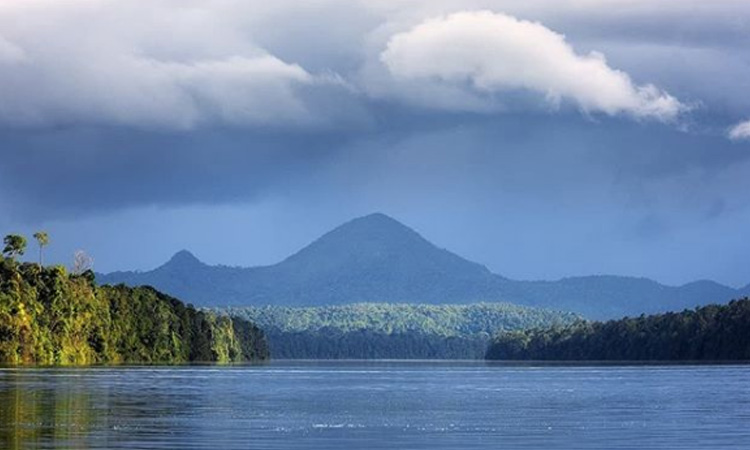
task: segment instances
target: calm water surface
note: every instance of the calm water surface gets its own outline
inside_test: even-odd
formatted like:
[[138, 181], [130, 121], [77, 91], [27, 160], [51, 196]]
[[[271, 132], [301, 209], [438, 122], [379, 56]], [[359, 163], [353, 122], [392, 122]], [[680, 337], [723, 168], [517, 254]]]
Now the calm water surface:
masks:
[[337, 362], [315, 363], [279, 362], [260, 367], [100, 368], [74, 369], [0, 369], [0, 448], [94, 448], [275, 449], [647, 449], [750, 449], [750, 366], [553, 367], [517, 367], [479, 363]]

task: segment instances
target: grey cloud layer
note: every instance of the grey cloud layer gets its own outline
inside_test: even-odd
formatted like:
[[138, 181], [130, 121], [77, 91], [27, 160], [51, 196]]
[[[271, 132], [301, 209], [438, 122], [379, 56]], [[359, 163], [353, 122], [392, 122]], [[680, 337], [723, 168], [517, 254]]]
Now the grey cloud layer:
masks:
[[[737, 193], [746, 188], [736, 175], [747, 168], [748, 149], [740, 123], [750, 112], [750, 98], [740, 94], [750, 81], [750, 67], [746, 56], [750, 3], [733, 1], [581, 1], [399, 0], [241, 1], [16, 0], [0, 2], [0, 203], [17, 218], [41, 219], [148, 205], [171, 206], [249, 201], [262, 196], [304, 191], [359, 193], [369, 187], [382, 189], [388, 173], [402, 174], [403, 191], [422, 192], [412, 200], [417, 204], [430, 195], [420, 182], [440, 191], [440, 182], [450, 176], [455, 187], [463, 182], [450, 171], [462, 161], [441, 165], [431, 160], [433, 141], [423, 139], [440, 131], [461, 137], [464, 129], [478, 127], [485, 131], [451, 141], [477, 168], [496, 168], [478, 177], [466, 166], [463, 183], [485, 187], [465, 194], [487, 200], [507, 191], [524, 198], [551, 198], [570, 187], [582, 197], [605, 186], [619, 186], [610, 198], [597, 200], [602, 207], [643, 208], [651, 223], [668, 221], [663, 216], [707, 217], [747, 208]], [[595, 179], [559, 177], [561, 171], [586, 171], [591, 157], [600, 159]], [[413, 159], [394, 159], [391, 149], [405, 142], [425, 142], [425, 149], [409, 146]], [[700, 104], [679, 127], [660, 123], [674, 119], [690, 104]], [[699, 185], [695, 211], [681, 194]], [[327, 179], [337, 168], [350, 177], [336, 182]]]
[[[0, 118], [5, 124], [41, 126], [65, 124], [117, 125], [178, 129], [217, 125], [319, 127], [350, 126], [354, 115], [360, 125], [370, 126], [373, 102], [387, 101], [439, 110], [495, 112], [514, 108], [520, 96], [522, 105], [543, 110], [563, 100], [588, 113], [623, 114], [642, 119], [673, 120], [686, 109], [685, 102], [668, 93], [670, 89], [606, 60], [609, 33], [596, 30], [596, 20], [612, 20], [624, 11], [623, 36], [633, 32], [641, 18], [649, 14], [658, 17], [683, 14], [675, 1], [657, 7], [644, 2], [590, 2], [586, 1], [542, 2], [497, 1], [385, 2], [325, 0], [311, 4], [231, 0], [179, 2], [77, 0], [61, 3], [48, 0], [13, 1], [0, 6]], [[733, 2], [717, 2], [709, 11], [721, 19]], [[561, 33], [569, 29], [593, 30], [579, 39], [566, 39]], [[655, 30], [644, 33], [663, 40]]]

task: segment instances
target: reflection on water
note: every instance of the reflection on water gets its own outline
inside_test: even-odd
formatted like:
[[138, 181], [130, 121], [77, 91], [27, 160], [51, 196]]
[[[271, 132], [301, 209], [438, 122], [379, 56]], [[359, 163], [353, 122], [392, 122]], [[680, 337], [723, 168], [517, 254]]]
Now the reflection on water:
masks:
[[380, 449], [401, 448], [424, 449], [605, 449], [750, 449], [750, 368], [737, 366], [711, 367], [519, 367], [463, 363], [330, 362], [326, 363], [277, 363], [260, 367], [97, 368], [74, 369], [0, 369], [0, 447], [5, 449], [68, 448], [82, 449], [137, 448], [236, 449], [243, 448]]
[[75, 378], [62, 381], [55, 376], [43, 382], [30, 380], [30, 372], [16, 371], [5, 371], [0, 373], [0, 441], [5, 449], [40, 448], [42, 444], [54, 442], [63, 447], [84, 449], [88, 447], [85, 437], [87, 433], [93, 427], [92, 421], [95, 416], [90, 397], [92, 392]]

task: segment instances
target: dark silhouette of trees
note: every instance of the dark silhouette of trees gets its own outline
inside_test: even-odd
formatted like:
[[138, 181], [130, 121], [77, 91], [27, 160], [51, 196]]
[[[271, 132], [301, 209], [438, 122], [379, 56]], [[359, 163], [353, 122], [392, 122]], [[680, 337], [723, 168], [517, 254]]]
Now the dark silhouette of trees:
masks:
[[578, 322], [571, 326], [506, 333], [501, 333], [489, 348], [486, 358], [496, 360], [527, 360], [632, 361], [725, 361], [750, 360], [750, 299], [735, 300], [726, 305], [711, 305], [681, 312], [638, 317], [606, 322]]

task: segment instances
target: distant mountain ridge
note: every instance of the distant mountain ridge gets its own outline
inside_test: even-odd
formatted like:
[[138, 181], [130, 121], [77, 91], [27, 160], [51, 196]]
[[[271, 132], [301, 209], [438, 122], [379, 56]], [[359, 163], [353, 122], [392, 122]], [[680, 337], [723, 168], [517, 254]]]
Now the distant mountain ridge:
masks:
[[663, 285], [650, 279], [614, 276], [571, 277], [555, 281], [516, 281], [493, 273], [485, 267], [432, 244], [412, 229], [383, 214], [377, 213], [352, 220], [334, 229], [280, 263], [268, 266], [245, 268], [206, 265], [185, 249], [179, 252], [163, 265], [148, 272], [120, 272], [98, 275], [99, 282], [109, 284], [150, 285], [199, 306], [247, 306], [254, 305], [313, 306], [371, 302], [446, 304], [502, 301], [521, 305], [542, 307], [579, 313], [587, 317], [600, 319], [686, 309], [713, 302], [721, 302], [748, 294], [750, 286], [738, 290], [710, 281], [699, 281], [676, 287]]

